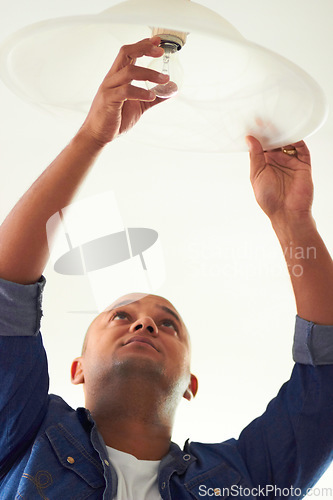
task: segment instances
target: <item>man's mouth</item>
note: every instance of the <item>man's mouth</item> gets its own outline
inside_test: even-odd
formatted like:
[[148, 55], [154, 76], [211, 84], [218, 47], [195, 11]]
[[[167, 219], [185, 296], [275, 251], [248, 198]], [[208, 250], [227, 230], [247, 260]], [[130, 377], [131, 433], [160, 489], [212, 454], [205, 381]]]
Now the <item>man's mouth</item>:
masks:
[[149, 345], [157, 351], [159, 351], [158, 350], [150, 339], [146, 337], [142, 336], [134, 336], [128, 341], [124, 344], [125, 346], [131, 343], [137, 342], [142, 343], [148, 344]]

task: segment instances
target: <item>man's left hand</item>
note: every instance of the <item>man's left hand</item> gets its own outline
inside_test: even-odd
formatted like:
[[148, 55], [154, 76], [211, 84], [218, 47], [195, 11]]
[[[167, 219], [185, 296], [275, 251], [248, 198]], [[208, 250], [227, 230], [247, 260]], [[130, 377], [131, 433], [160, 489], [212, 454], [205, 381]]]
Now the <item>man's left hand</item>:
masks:
[[[256, 199], [259, 205], [272, 222], [281, 222], [285, 223], [290, 221], [303, 219], [311, 215], [311, 209], [313, 198], [313, 186], [311, 172], [311, 163], [309, 150], [303, 141], [301, 141], [285, 147], [265, 152], [262, 147], [259, 141], [253, 137], [249, 136], [247, 140], [249, 146], [250, 156], [250, 177]], [[282, 150], [296, 150], [295, 155], [289, 155]]]

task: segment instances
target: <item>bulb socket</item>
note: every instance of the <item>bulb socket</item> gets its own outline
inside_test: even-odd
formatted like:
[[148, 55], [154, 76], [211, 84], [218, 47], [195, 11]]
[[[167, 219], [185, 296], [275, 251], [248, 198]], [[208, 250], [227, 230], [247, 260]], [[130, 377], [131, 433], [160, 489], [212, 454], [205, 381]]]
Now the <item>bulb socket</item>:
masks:
[[172, 43], [176, 45], [179, 52], [186, 42], [187, 37], [187, 33], [175, 31], [170, 29], [162, 28], [154, 28], [156, 27], [152, 28], [152, 36], [156, 36], [156, 35], [160, 37], [162, 43]]
[[160, 48], [161, 47], [164, 49], [165, 53], [170, 53], [172, 54], [180, 50], [181, 48], [178, 43], [169, 41], [166, 41], [162, 40], [160, 44]]

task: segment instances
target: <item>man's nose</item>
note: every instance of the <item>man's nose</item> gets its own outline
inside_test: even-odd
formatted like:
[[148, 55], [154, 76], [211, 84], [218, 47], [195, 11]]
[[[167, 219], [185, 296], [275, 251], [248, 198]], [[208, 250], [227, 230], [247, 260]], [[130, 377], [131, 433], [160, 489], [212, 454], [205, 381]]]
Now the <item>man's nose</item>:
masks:
[[148, 332], [149, 334], [153, 336], [157, 336], [158, 334], [158, 329], [156, 324], [152, 318], [150, 317], [145, 317], [139, 319], [131, 325], [130, 330], [132, 332], [140, 333], [140, 332], [144, 333]]

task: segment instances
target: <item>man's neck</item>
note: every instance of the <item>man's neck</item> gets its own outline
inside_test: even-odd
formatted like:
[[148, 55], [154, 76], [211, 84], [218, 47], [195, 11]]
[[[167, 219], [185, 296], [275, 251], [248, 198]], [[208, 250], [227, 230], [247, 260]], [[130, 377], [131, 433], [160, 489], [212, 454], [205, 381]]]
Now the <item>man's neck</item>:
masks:
[[164, 395], [160, 393], [155, 393], [152, 387], [150, 393], [146, 385], [144, 392], [138, 387], [131, 387], [127, 386], [126, 390], [116, 387], [109, 388], [99, 397], [98, 401], [86, 401], [86, 405], [93, 417], [106, 445], [116, 449], [133, 455], [140, 460], [160, 460], [169, 452], [174, 415], [177, 404], [170, 400]]
[[106, 422], [98, 419], [93, 414], [98, 428], [107, 446], [132, 455], [141, 460], [161, 460], [169, 451], [171, 437], [170, 432], [165, 428], [152, 425], [147, 422], [140, 422], [136, 420], [123, 418]]

